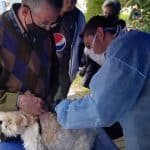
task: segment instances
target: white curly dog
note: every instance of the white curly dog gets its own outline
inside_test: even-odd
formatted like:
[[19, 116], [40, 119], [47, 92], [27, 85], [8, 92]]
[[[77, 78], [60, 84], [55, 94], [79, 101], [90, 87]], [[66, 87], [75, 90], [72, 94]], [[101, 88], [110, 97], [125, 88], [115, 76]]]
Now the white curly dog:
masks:
[[63, 129], [57, 122], [56, 117], [54, 114], [50, 113], [46, 113], [39, 117], [40, 118], [24, 113], [26, 112], [19, 111], [15, 111], [13, 112], [0, 112], [0, 114], [1, 132], [7, 137], [15, 137], [18, 135], [20, 135], [22, 139], [24, 144], [24, 148], [27, 150], [91, 150], [96, 134], [96, 133], [95, 129], [89, 129], [71, 130]]

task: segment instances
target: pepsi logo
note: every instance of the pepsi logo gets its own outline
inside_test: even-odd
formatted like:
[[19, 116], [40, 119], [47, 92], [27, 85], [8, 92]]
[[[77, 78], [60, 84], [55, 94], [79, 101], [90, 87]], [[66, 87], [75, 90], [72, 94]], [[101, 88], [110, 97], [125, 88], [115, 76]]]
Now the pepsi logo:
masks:
[[54, 38], [56, 47], [56, 51], [59, 52], [63, 51], [66, 46], [66, 40], [63, 34], [59, 33], [54, 33]]

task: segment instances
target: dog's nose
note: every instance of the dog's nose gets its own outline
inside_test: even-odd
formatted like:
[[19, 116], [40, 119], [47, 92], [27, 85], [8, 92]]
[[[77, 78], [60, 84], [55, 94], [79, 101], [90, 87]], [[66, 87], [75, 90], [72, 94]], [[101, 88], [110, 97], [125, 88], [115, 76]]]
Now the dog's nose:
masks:
[[0, 121], [0, 126], [2, 123], [2, 121]]

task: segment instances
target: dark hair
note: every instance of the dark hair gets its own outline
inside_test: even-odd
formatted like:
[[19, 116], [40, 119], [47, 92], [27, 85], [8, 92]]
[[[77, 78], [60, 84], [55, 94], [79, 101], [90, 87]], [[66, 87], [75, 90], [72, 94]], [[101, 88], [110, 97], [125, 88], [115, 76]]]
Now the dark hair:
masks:
[[56, 8], [61, 9], [63, 6], [63, 0], [49, 0], [49, 4], [50, 3]]
[[120, 25], [122, 29], [126, 27], [126, 22], [123, 20], [118, 18], [118, 17], [109, 16], [105, 17], [110, 21], [108, 22], [113, 22], [113, 25]]
[[118, 16], [120, 12], [121, 8], [121, 5], [119, 0], [105, 0], [102, 6], [103, 10], [105, 7], [111, 7], [112, 8], [112, 12], [111, 12], [110, 16]]
[[104, 16], [95, 16], [93, 17], [87, 22], [81, 35], [81, 37], [91, 35], [95, 35], [96, 32], [98, 27], [102, 27], [105, 31], [106, 28], [110, 30], [106, 30], [106, 32], [111, 32], [109, 33], [115, 34], [118, 26], [120, 26], [121, 29], [121, 22], [122, 24], [121, 20], [118, 20], [117, 23], [115, 19], [115, 21], [109, 20], [109, 18], [107, 18]]

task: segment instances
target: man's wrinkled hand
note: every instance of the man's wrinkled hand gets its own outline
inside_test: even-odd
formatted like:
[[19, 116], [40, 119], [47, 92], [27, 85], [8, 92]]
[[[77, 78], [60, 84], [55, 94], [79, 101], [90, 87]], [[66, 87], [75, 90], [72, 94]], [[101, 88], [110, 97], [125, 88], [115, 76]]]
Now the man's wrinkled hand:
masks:
[[18, 106], [19, 108], [27, 113], [29, 113], [35, 115], [39, 115], [43, 113], [44, 112], [45, 112], [43, 108], [43, 104], [44, 104], [42, 99], [40, 99], [40, 98], [30, 94], [28, 95], [19, 95], [18, 100], [19, 100], [18, 102]]

